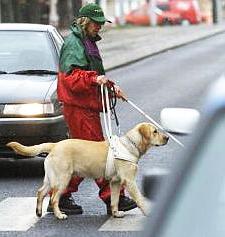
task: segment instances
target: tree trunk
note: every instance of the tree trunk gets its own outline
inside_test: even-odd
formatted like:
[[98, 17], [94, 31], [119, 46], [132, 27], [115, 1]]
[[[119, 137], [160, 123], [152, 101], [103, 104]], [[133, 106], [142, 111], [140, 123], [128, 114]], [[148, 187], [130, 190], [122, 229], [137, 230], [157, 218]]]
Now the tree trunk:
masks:
[[2, 22], [7, 22], [11, 23], [14, 22], [15, 18], [14, 16], [13, 5], [13, 0], [2, 0], [1, 3], [1, 8], [2, 18]]
[[27, 2], [28, 6], [28, 14], [29, 18], [28, 18], [30, 23], [40, 23], [41, 18], [40, 5], [38, 2], [38, 0], [31, 0], [33, 1], [29, 1]]
[[68, 0], [58, 0], [57, 8], [59, 17], [59, 28], [64, 29], [68, 27], [70, 21], [69, 14], [68, 4]]
[[72, 0], [73, 14], [74, 17], [77, 17], [78, 15], [79, 10], [82, 6], [82, 0]]

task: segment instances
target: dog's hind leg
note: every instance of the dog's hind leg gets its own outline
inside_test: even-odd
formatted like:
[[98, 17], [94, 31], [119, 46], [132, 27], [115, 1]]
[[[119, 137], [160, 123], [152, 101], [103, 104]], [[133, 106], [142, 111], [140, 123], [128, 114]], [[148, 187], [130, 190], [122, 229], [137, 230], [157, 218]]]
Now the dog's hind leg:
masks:
[[44, 181], [42, 187], [38, 190], [37, 194], [37, 198], [36, 213], [37, 216], [40, 217], [42, 216], [42, 207], [44, 198], [50, 190], [50, 186], [49, 181], [47, 175], [45, 175]]
[[124, 217], [125, 214], [124, 211], [119, 211], [118, 209], [119, 199], [121, 184], [120, 179], [114, 178], [112, 178], [111, 182], [110, 180], [111, 197], [111, 204], [112, 216], [117, 218], [121, 218]]
[[67, 219], [67, 215], [61, 212], [59, 208], [59, 200], [64, 190], [59, 190], [61, 189], [54, 188], [52, 193], [51, 200], [51, 204], [53, 208], [54, 214], [58, 219]]
[[57, 178], [60, 180], [60, 184], [57, 186], [53, 188], [53, 190], [51, 198], [51, 204], [53, 208], [54, 214], [58, 219], [67, 219], [67, 215], [61, 212], [59, 208], [59, 200], [63, 192], [66, 188], [71, 178], [71, 175], [63, 175]]

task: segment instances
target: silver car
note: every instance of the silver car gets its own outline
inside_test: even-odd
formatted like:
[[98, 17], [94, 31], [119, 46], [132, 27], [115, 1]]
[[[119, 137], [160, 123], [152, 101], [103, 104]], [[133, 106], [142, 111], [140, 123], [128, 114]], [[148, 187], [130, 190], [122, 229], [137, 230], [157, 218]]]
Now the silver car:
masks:
[[0, 24], [0, 157], [12, 156], [13, 152], [4, 145], [10, 141], [17, 141], [27, 145], [31, 145], [46, 142], [55, 142], [67, 138], [67, 129], [62, 114], [60, 104], [57, 99], [57, 77], [59, 54], [60, 49], [63, 43], [63, 39], [54, 27], [49, 25], [29, 24]]

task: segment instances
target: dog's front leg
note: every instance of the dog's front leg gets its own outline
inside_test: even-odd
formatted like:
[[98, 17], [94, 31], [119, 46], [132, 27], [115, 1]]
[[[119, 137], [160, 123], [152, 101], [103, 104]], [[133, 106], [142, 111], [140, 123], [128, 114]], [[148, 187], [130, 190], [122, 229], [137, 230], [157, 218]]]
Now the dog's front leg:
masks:
[[127, 181], [126, 184], [127, 190], [129, 193], [131, 197], [136, 203], [137, 205], [141, 210], [144, 215], [147, 215], [148, 214], [148, 210], [147, 205], [145, 202], [145, 198], [144, 197], [139, 190], [136, 183], [131, 181]]
[[125, 216], [124, 211], [120, 211], [118, 210], [119, 198], [120, 193], [121, 183], [120, 179], [119, 179], [115, 177], [110, 181], [111, 195], [111, 204], [112, 216], [117, 218], [121, 218]]

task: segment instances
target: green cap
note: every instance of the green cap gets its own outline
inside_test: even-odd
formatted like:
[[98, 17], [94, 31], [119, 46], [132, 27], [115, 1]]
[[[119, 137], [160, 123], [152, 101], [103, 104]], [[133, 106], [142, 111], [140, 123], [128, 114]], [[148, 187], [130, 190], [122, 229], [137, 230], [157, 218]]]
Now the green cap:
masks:
[[110, 22], [112, 21], [107, 20], [104, 15], [104, 13], [102, 9], [99, 5], [92, 3], [91, 3], [84, 6], [79, 10], [78, 17], [87, 17], [94, 21], [98, 23], [103, 24], [106, 22], [112, 23]]

